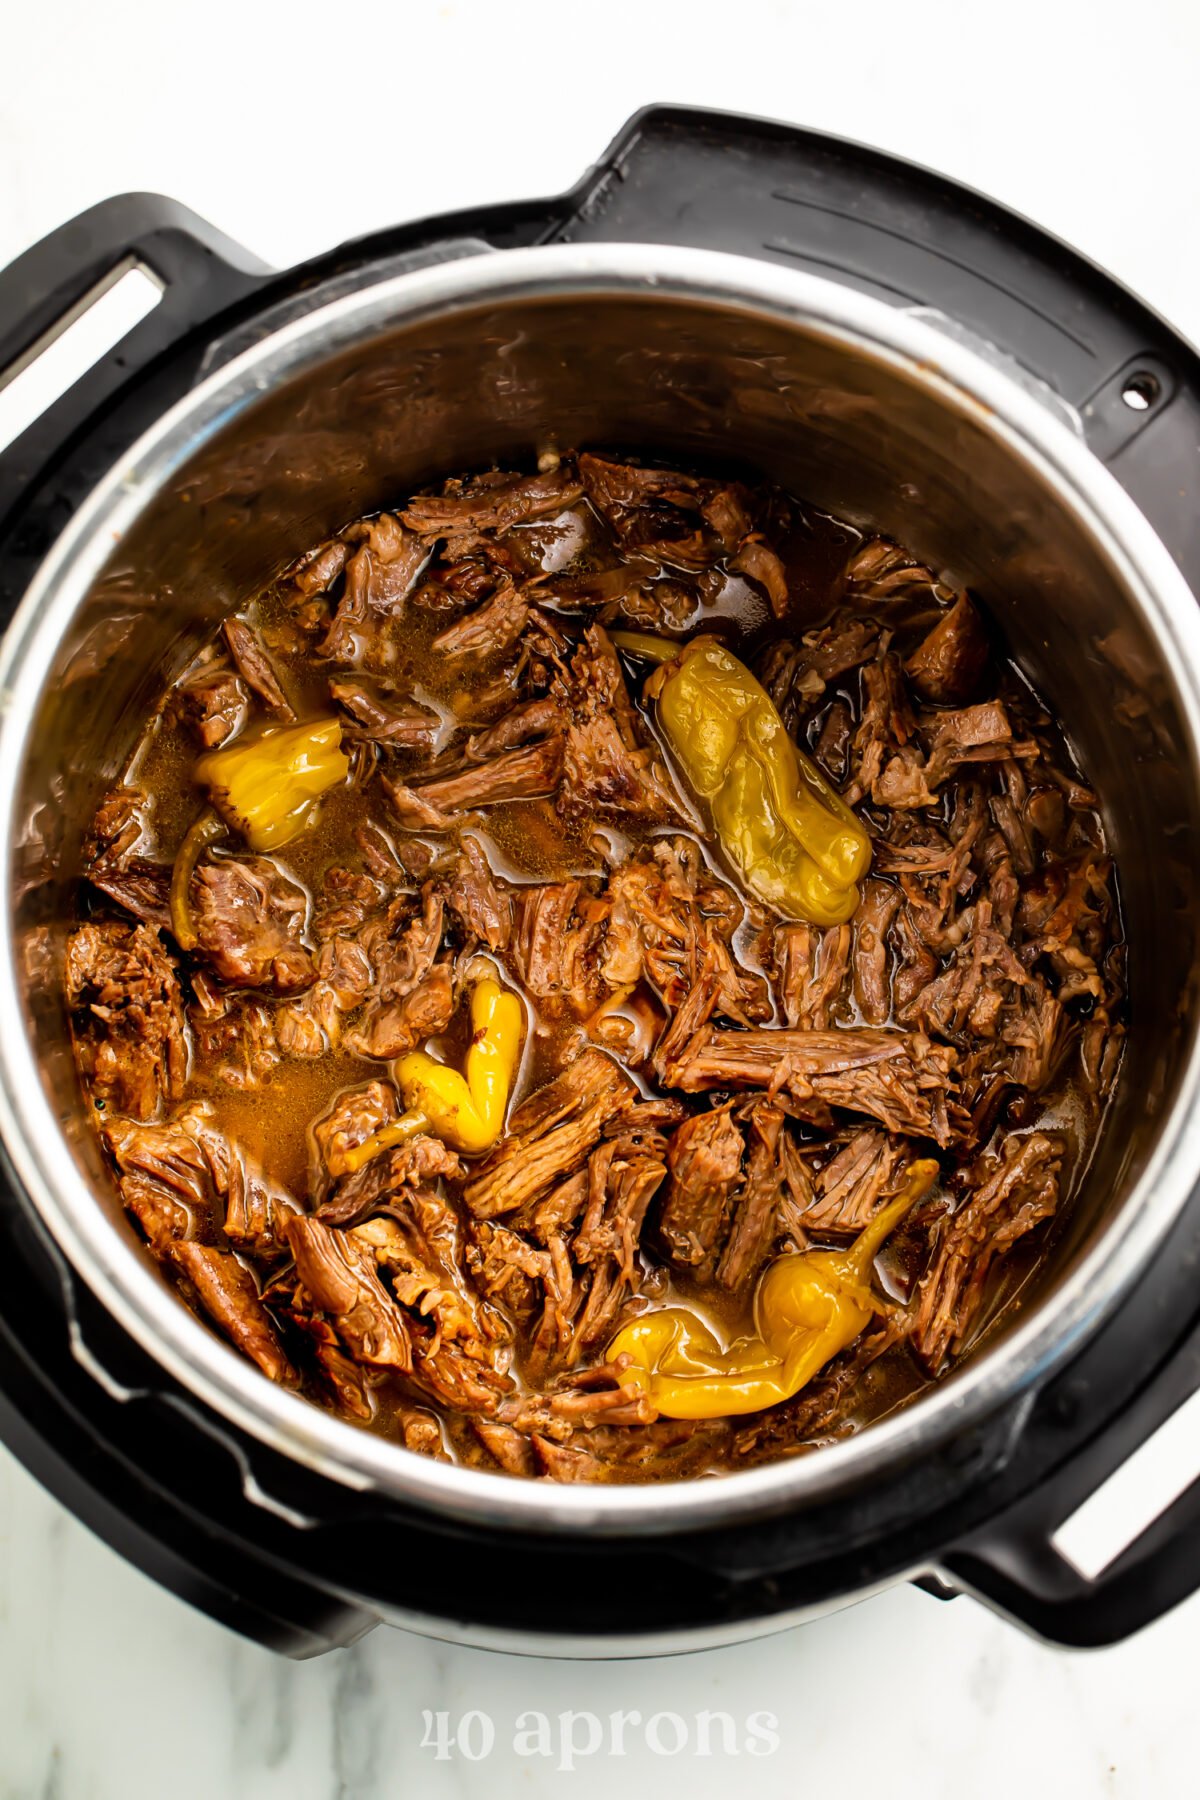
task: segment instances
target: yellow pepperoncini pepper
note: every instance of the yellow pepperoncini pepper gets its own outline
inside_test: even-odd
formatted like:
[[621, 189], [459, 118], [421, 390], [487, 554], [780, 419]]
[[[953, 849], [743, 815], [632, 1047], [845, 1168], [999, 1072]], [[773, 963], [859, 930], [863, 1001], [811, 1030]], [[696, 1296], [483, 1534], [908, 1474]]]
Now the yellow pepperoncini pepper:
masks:
[[712, 1331], [689, 1310], [668, 1307], [642, 1315], [621, 1330], [608, 1346], [607, 1359], [631, 1356], [622, 1380], [643, 1390], [662, 1415], [682, 1419], [706, 1419], [761, 1410], [793, 1396], [838, 1352], [850, 1344], [880, 1308], [870, 1289], [871, 1264], [889, 1233], [931, 1186], [939, 1170], [935, 1160], [914, 1160], [901, 1193], [874, 1217], [850, 1247], [843, 1250], [816, 1250], [777, 1258], [762, 1273], [753, 1302], [756, 1335], [737, 1339], [724, 1352]]
[[432, 1131], [431, 1121], [419, 1112], [407, 1111], [397, 1119], [375, 1131], [360, 1144], [342, 1153], [341, 1162], [346, 1173], [355, 1172], [382, 1151], [402, 1143], [415, 1136]]
[[271, 851], [291, 841], [303, 829], [314, 801], [346, 778], [350, 762], [341, 749], [341, 725], [335, 718], [324, 718], [291, 726], [268, 728], [259, 735], [201, 755], [194, 768], [197, 779], [208, 787], [215, 807], [245, 838], [254, 851]]
[[521, 1047], [523, 1015], [519, 998], [488, 977], [474, 984], [470, 1004], [472, 1039], [465, 1058], [465, 1076], [420, 1050], [405, 1055], [396, 1066], [396, 1079], [409, 1112], [394, 1126], [385, 1127], [377, 1136], [396, 1131], [410, 1115], [420, 1115], [428, 1128], [450, 1146], [471, 1155], [486, 1150], [495, 1143], [503, 1127], [508, 1098]]
[[228, 828], [224, 820], [219, 817], [207, 806], [193, 822], [183, 840], [174, 862], [169, 892], [169, 910], [172, 931], [181, 949], [192, 950], [197, 947], [198, 939], [189, 896], [189, 889], [199, 861], [205, 849], [226, 835]]
[[633, 655], [670, 659], [649, 678], [645, 692], [657, 701], [658, 715], [672, 749], [688, 781], [709, 806], [720, 842], [750, 891], [787, 917], [825, 925], [842, 924], [854, 913], [859, 897], [856, 884], [871, 863], [869, 835], [824, 776], [792, 741], [772, 700], [746, 667], [711, 636], [700, 636], [681, 647], [643, 633], [614, 633], [614, 641]]

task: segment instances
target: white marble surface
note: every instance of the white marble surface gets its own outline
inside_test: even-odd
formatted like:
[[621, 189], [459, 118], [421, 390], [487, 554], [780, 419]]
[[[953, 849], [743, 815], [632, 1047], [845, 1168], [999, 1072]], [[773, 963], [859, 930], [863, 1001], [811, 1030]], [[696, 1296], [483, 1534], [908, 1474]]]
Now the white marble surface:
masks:
[[[5, 14], [0, 92], [0, 261], [79, 208], [123, 188], [171, 193], [277, 264], [398, 218], [568, 185], [638, 104], [665, 98], [793, 118], [940, 166], [1033, 216], [1129, 280], [1195, 339], [1200, 337], [1200, 160], [1194, 152], [1200, 13], [1194, 1], [1016, 0], [992, 9], [951, 0], [736, 0], [614, 0], [586, 10], [550, 0], [342, 0], [338, 7], [209, 0], [201, 7], [150, 0], [61, 1]], [[379, 1631], [356, 1649], [304, 1667], [281, 1663], [189, 1612], [103, 1549], [0, 1453], [0, 1800], [375, 1800], [393, 1796], [658, 1794], [795, 1796], [886, 1790], [891, 1796], [1168, 1800], [1193, 1794], [1197, 1601], [1123, 1648], [1071, 1657], [1036, 1645], [964, 1600], [947, 1607], [905, 1589], [818, 1624], [746, 1647], [666, 1662], [588, 1666], [491, 1657]], [[656, 1756], [633, 1736], [624, 1759], [600, 1750], [569, 1772], [510, 1748], [522, 1712], [595, 1714], [675, 1712], [691, 1727], [703, 1708], [728, 1711], [738, 1730], [739, 1754]], [[478, 1762], [421, 1748], [423, 1712], [490, 1717], [496, 1748]], [[754, 1758], [744, 1752], [745, 1720], [762, 1711], [777, 1716], [779, 1748]]]
[[[813, 1800], [836, 1793], [886, 1793], [895, 1800], [1050, 1800], [1184, 1800], [1195, 1793], [1195, 1661], [1200, 1599], [1121, 1648], [1071, 1657], [1033, 1643], [965, 1599], [943, 1605], [914, 1590], [898, 1590], [827, 1619], [744, 1647], [652, 1662], [585, 1664], [486, 1655], [379, 1629], [352, 1650], [293, 1666], [212, 1625], [132, 1572], [56, 1506], [6, 1456], [0, 1462], [0, 1794], [13, 1800], [383, 1800], [508, 1800], [560, 1791], [592, 1800], [686, 1792], [691, 1799]], [[519, 1757], [510, 1750], [515, 1722], [530, 1709], [548, 1715], [557, 1741], [561, 1713], [595, 1713], [605, 1724], [614, 1710], [676, 1714], [692, 1727], [700, 1710], [727, 1711], [737, 1727], [737, 1755], [654, 1755], [631, 1738], [624, 1759], [600, 1750], [563, 1772], [559, 1757]], [[456, 1753], [440, 1764], [423, 1744], [423, 1712], [485, 1713], [495, 1725], [495, 1749], [475, 1763]], [[776, 1715], [779, 1744], [772, 1754], [747, 1755], [745, 1720], [762, 1711]]]

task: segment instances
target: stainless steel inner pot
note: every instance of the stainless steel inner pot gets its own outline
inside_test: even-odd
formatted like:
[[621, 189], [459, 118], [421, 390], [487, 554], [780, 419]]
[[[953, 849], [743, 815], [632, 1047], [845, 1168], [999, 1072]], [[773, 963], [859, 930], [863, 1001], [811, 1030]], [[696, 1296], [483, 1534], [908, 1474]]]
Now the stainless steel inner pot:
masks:
[[[1200, 1173], [1196, 1096], [1197, 826], [1200, 809], [1200, 623], [1193, 598], [1158, 538], [1045, 393], [957, 334], [831, 283], [737, 257], [648, 246], [557, 247], [485, 254], [366, 284], [274, 332], [209, 378], [141, 440], [76, 515], [28, 592], [0, 653], [0, 829], [6, 902], [0, 922], [0, 1129], [19, 1180], [55, 1240], [119, 1322], [181, 1382], [251, 1434], [330, 1477], [488, 1524], [617, 1534], [746, 1519], [828, 1497], [921, 1453], [1045, 1377], [1144, 1271]], [[518, 1482], [428, 1461], [356, 1428], [273, 1386], [184, 1307], [152, 1264], [123, 1215], [83, 1111], [67, 1037], [59, 977], [83, 835], [102, 790], [119, 775], [152, 701], [219, 621], [324, 534], [445, 472], [528, 460], [548, 445], [604, 445], [740, 464], [851, 520], [890, 532], [984, 597], [1024, 668], [1055, 707], [1103, 801], [1120, 869], [1130, 948], [1131, 1034], [1110, 1123], [1037, 1294], [952, 1376], [902, 1411], [820, 1454], [714, 1481], [600, 1490]]]

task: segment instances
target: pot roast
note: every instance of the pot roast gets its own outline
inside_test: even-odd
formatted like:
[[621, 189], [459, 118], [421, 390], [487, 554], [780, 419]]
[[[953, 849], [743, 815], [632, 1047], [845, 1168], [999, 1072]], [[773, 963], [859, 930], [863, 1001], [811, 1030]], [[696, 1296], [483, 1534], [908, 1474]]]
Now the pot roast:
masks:
[[[584, 453], [448, 482], [344, 530], [247, 603], [160, 701], [119, 787], [99, 807], [65, 976], [81, 1080], [131, 1222], [189, 1302], [269, 1377], [419, 1453], [522, 1476], [623, 1483], [729, 1471], [814, 1448], [890, 1412], [951, 1369], [1013, 1304], [1088, 1162], [1121, 1059], [1124, 946], [1098, 801], [1039, 697], [1007, 659], [981, 604], [908, 554], [764, 486]], [[690, 781], [688, 751], [665, 727], [668, 685], [715, 644], [800, 783], [763, 821]], [[747, 873], [743, 827], [763, 867], [781, 843], [812, 876], [795, 822], [801, 802], [862, 844], [861, 870], [827, 907], [780, 906]], [[820, 1316], [771, 1313], [772, 1282]], [[846, 1276], [857, 1243], [866, 1275]]]

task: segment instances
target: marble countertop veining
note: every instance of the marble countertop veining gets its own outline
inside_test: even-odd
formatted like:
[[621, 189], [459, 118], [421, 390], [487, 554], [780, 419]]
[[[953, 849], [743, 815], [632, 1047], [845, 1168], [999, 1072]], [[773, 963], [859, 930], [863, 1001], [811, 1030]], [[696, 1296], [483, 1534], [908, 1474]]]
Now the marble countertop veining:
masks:
[[[656, 1797], [664, 1787], [706, 1800], [745, 1790], [759, 1800], [804, 1800], [850, 1787], [930, 1800], [1098, 1800], [1180, 1800], [1194, 1793], [1195, 1656], [1200, 1597], [1123, 1647], [1072, 1656], [1038, 1645], [964, 1598], [945, 1605], [905, 1587], [810, 1625], [728, 1650], [653, 1661], [584, 1663], [490, 1655], [379, 1628], [351, 1649], [298, 1665], [256, 1648], [186, 1608], [125, 1565], [47, 1497], [7, 1454], [0, 1455], [0, 1796], [8, 1800], [383, 1800], [505, 1800], [560, 1792], [587, 1800]], [[729, 1714], [733, 1738], [714, 1720], [707, 1757], [696, 1754], [701, 1712]], [[612, 1713], [641, 1713], [642, 1727], [626, 1724], [623, 1756], [614, 1755]], [[446, 1719], [444, 1755], [437, 1761], [438, 1713]], [[657, 1714], [656, 1748], [647, 1745], [644, 1724]], [[530, 1712], [546, 1715], [545, 1741], [538, 1739]], [[513, 1740], [520, 1723], [530, 1735], [518, 1755]]]
[[[294, 1], [284, 12], [259, 0], [207, 0], [201, 9], [146, 0], [9, 7], [0, 88], [0, 263], [96, 200], [131, 189], [172, 194], [279, 267], [400, 219], [569, 187], [635, 109], [660, 98], [800, 121], [940, 168], [1032, 217], [1115, 272], [1200, 342], [1200, 160], [1194, 152], [1200, 11], [1194, 0], [1093, 0], [1089, 7], [1011, 0], [1000, 10], [949, 0], [738, 0], [610, 0], [600, 11], [544, 0]], [[1122, 1647], [1076, 1656], [1042, 1647], [964, 1599], [945, 1606], [904, 1587], [803, 1629], [718, 1652], [652, 1662], [585, 1664], [491, 1656], [379, 1630], [353, 1649], [299, 1666], [274, 1658], [190, 1611], [99, 1545], [0, 1450], [0, 1800], [508, 1800], [508, 1796], [729, 1796], [808, 1800], [840, 1791], [925, 1800], [1188, 1800], [1200, 1790], [1194, 1769], [1199, 1598]], [[711, 1755], [696, 1754], [706, 1712]], [[519, 66], [519, 95], [502, 77]]]

